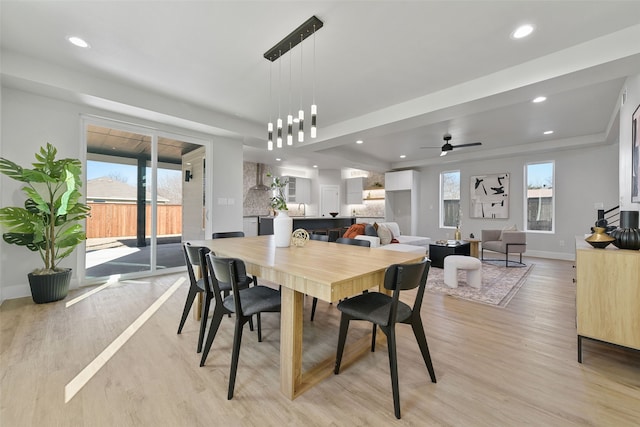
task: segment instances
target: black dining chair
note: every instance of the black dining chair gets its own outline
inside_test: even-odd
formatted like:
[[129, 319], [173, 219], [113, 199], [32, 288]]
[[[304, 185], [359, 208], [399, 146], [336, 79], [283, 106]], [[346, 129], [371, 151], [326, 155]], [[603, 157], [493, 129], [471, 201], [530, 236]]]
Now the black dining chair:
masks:
[[[311, 233], [313, 234], [309, 234], [309, 239], [318, 241], [329, 242], [329, 236], [325, 234], [319, 234]], [[311, 316], [310, 320], [313, 321], [315, 313], [318, 300], [315, 296], [312, 302], [312, 307]]]
[[[335, 240], [335, 243], [342, 244], [346, 244], [366, 247], [370, 247], [370, 241], [357, 239], [347, 238], [340, 237]], [[313, 321], [314, 319], [318, 300], [317, 297], [314, 297], [312, 303], [311, 317], [310, 320]], [[329, 241], [329, 236], [321, 236], [328, 238], [324, 241]], [[315, 238], [314, 240], [325, 240], [323, 239]], [[311, 240], [311, 234], [310, 237]]]
[[344, 244], [355, 245], [357, 246], [370, 247], [371, 242], [367, 240], [356, 239], [350, 238], [340, 237], [335, 240], [335, 243]]
[[[197, 352], [200, 353], [202, 349], [202, 345], [205, 331], [209, 304], [214, 295], [208, 287], [208, 283], [206, 277], [208, 273], [206, 264], [202, 262], [200, 255], [200, 249], [209, 253], [209, 248], [198, 246], [193, 246], [188, 242], [183, 243], [183, 249], [190, 285], [177, 333], [181, 334], [183, 328], [196, 296], [201, 291], [204, 295], [204, 306], [201, 315], [200, 328], [197, 348]], [[200, 267], [201, 278], [196, 278], [194, 267]]]
[[224, 238], [245, 237], [245, 233], [242, 231], [233, 231], [229, 232], [216, 232], [212, 233], [212, 239]]
[[[241, 237], [245, 237], [245, 233], [242, 231], [231, 231], [229, 232], [216, 232], [212, 233], [212, 239], [231, 238]], [[254, 274], [250, 277], [245, 274], [241, 278], [240, 283], [248, 282], [246, 284], [254, 283], [256, 286], [258, 283], [257, 278]], [[230, 288], [223, 291], [225, 297], [229, 295]], [[250, 330], [253, 331], [253, 323], [251, 320], [250, 325]]]
[[[228, 396], [229, 400], [233, 398], [234, 389], [244, 324], [248, 322], [254, 314], [265, 312], [280, 312], [281, 306], [281, 297], [279, 291], [265, 286], [254, 286], [241, 289], [238, 281], [240, 272], [244, 269], [244, 263], [241, 259], [218, 257], [209, 252], [206, 256], [207, 263], [212, 273], [210, 277], [214, 289], [225, 284], [230, 284], [232, 291], [232, 295], [226, 296], [223, 301], [217, 300], [227, 313], [235, 313], [235, 327], [232, 357], [229, 380]], [[201, 364], [203, 365], [224, 313], [213, 318]], [[258, 330], [261, 330], [260, 320], [258, 320]], [[219, 292], [214, 292], [219, 296]]]
[[[385, 272], [384, 283], [384, 288], [392, 292], [392, 296], [379, 292], [370, 292], [350, 298], [339, 303], [337, 308], [342, 312], [341, 316], [336, 360], [334, 373], [338, 375], [350, 320], [362, 320], [372, 322], [373, 326], [371, 352], [375, 351], [376, 330], [377, 326], [386, 334], [395, 413], [396, 418], [401, 419], [397, 364], [397, 356], [395, 327], [397, 323], [410, 324], [412, 328], [420, 349], [432, 382], [436, 384], [436, 378], [429, 351], [423, 325], [420, 314], [430, 264], [430, 260], [424, 258], [421, 262], [410, 264], [395, 264], [388, 267]], [[409, 290], [418, 288], [412, 307], [401, 301], [400, 296], [401, 291]]]

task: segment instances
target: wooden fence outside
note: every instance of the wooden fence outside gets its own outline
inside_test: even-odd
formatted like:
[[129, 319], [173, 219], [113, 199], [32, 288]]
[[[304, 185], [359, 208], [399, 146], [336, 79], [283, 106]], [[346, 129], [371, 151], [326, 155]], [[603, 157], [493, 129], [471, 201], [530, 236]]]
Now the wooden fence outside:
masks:
[[[87, 220], [87, 226], [86, 230], [87, 238], [120, 237], [129, 237], [137, 235], [136, 229], [137, 221], [137, 206], [133, 204], [97, 203], [87, 203], [91, 208], [91, 215]], [[157, 205], [157, 235], [180, 235], [182, 231], [182, 205]], [[145, 235], [151, 236], [151, 205], [146, 205], [146, 226]]]

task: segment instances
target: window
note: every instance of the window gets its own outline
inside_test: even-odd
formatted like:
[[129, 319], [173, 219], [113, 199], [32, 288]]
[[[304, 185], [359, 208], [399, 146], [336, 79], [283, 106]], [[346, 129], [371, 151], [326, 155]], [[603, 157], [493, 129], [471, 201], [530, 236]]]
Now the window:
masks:
[[530, 163], [526, 165], [525, 173], [526, 175], [526, 222], [526, 231], [554, 232], [554, 226], [555, 207], [554, 198], [554, 162], [545, 162], [543, 163]]
[[460, 171], [451, 171], [447, 172], [442, 172], [440, 177], [441, 213], [440, 217], [441, 227], [455, 227], [458, 225], [460, 210]]

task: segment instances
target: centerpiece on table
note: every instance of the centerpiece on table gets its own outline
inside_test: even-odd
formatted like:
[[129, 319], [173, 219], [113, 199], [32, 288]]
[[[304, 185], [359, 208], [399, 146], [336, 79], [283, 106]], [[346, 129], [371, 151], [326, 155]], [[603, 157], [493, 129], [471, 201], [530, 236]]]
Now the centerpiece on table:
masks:
[[284, 192], [288, 181], [286, 177], [273, 177], [271, 173], [268, 173], [267, 176], [273, 178], [270, 187], [273, 193], [270, 199], [270, 205], [272, 209], [277, 212], [277, 216], [273, 219], [273, 228], [276, 247], [289, 247], [293, 230], [293, 220], [288, 214], [288, 209]]

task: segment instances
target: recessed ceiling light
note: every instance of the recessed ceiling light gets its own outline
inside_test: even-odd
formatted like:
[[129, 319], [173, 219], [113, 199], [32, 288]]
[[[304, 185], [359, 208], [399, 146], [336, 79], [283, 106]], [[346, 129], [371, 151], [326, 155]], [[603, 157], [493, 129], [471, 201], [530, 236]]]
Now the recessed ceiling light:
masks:
[[79, 37], [75, 36], [69, 36], [68, 35], [67, 40], [74, 45], [83, 48], [87, 48], [90, 46], [89, 45], [86, 41]]
[[406, 155], [402, 154], [401, 156], [400, 154], [400, 158], [404, 158], [402, 159], [406, 158]]
[[357, 139], [356, 144], [363, 144], [363, 140], [358, 140]]
[[317, 168], [319, 166], [317, 165], [313, 165], [313, 168]]
[[528, 36], [532, 33], [534, 29], [532, 25], [528, 24], [527, 24], [519, 26], [516, 30], [512, 31], [511, 37], [514, 39], [520, 39]]
[[274, 160], [278, 161], [281, 161], [281, 158], [277, 158]]
[[537, 103], [539, 103], [545, 101], [547, 98], [543, 96], [539, 96], [535, 98], [534, 98], [532, 102]]
[[545, 131], [544, 134], [547, 135], [552, 134], [555, 132], [552, 130], [547, 130], [549, 131]]

